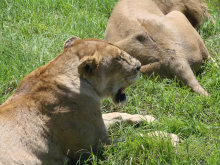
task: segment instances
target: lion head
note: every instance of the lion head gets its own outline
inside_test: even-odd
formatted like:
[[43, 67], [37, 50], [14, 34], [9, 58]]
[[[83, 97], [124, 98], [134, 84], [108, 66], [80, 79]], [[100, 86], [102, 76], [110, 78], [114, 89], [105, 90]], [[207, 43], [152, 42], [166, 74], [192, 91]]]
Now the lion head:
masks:
[[116, 104], [120, 103], [124, 103], [126, 100], [126, 96], [124, 92], [123, 93], [124, 89], [133, 83], [138, 79], [141, 65], [139, 61], [133, 57], [132, 57], [124, 51], [113, 45], [103, 41], [97, 40], [92, 39], [82, 40], [76, 37], [72, 37], [66, 41], [64, 45], [64, 49], [72, 47], [85, 47], [83, 46], [89, 47], [90, 52], [84, 52], [83, 49], [79, 50], [78, 55], [79, 59], [80, 59], [78, 67], [78, 72], [81, 78], [85, 79], [88, 83], [92, 85], [100, 97], [111, 97]]

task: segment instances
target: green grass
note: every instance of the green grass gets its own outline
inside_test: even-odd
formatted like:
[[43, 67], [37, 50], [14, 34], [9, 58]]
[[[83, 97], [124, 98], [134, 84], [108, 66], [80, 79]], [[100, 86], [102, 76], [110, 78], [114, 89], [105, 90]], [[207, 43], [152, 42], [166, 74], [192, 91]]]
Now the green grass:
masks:
[[[202, 85], [209, 93], [211, 97], [208, 98], [194, 94], [188, 88], [180, 86], [178, 82], [165, 79], [157, 82], [156, 78], [150, 79], [141, 77], [135, 84], [126, 91], [128, 97], [126, 105], [120, 108], [114, 106], [112, 102], [104, 99], [102, 108], [104, 112], [110, 112], [117, 111], [152, 115], [158, 120], [151, 124], [144, 123], [139, 126], [121, 125], [117, 125], [109, 130], [110, 136], [117, 137], [128, 137], [127, 141], [113, 146], [104, 146], [100, 151], [98, 155], [92, 155], [89, 161], [93, 164], [112, 164], [116, 165], [127, 164], [207, 164], [214, 165], [220, 164], [220, 72], [211, 63], [207, 62], [202, 68], [203, 72], [196, 77]], [[0, 85], [0, 103], [3, 103], [12, 93], [22, 78], [28, 73], [51, 60], [62, 51], [64, 41], [70, 36], [75, 35], [81, 38], [96, 38], [103, 39], [106, 24], [116, 0], [24, 0], [0, 0]], [[208, 4], [211, 14], [215, 21], [215, 25], [208, 21], [203, 24], [199, 31], [210, 53], [216, 60], [218, 65], [220, 65], [220, 1], [216, 0], [205, 0]], [[147, 133], [153, 131], [164, 131], [177, 134], [183, 141], [174, 149], [169, 140], [149, 137]], [[142, 133], [143, 137], [139, 135]]]

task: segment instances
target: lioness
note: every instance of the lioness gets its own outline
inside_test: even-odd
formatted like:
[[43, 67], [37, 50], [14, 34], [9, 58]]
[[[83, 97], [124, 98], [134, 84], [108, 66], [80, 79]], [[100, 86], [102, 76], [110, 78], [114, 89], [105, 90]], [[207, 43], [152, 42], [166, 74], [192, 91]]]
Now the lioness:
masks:
[[[206, 59], [211, 58], [200, 36], [190, 23], [183, 13], [176, 11], [172, 11], [172, 9], [178, 9], [189, 14], [189, 18], [194, 18], [196, 12], [193, 13], [193, 10], [196, 5], [192, 1], [185, 1], [175, 0], [166, 4], [166, 1], [152, 0], [120, 0], [115, 6], [108, 23], [105, 33], [105, 40], [116, 45], [138, 59], [142, 63], [141, 72], [145, 75], [150, 75], [154, 72], [156, 75], [160, 75], [162, 77], [172, 78], [176, 76], [182, 83], [190, 87], [196, 93], [208, 96], [208, 94], [199, 83], [194, 75], [193, 71], [198, 71], [201, 65]], [[194, 22], [196, 27], [200, 22], [198, 21]], [[198, 6], [203, 6], [199, 2]], [[192, 6], [190, 7], [190, 2]]]
[[99, 142], [105, 143], [109, 143], [108, 135], [102, 117], [100, 106], [100, 99], [104, 97], [111, 97], [115, 103], [125, 102], [126, 98], [123, 90], [137, 80], [139, 76], [140, 62], [115, 46], [104, 41], [92, 39], [78, 39], [74, 37], [66, 41], [64, 51], [54, 59], [45, 65], [40, 67], [23, 78], [14, 94], [4, 103], [0, 107], [0, 165], [14, 165], [18, 164], [27, 165], [35, 165], [40, 164], [49, 165], [61, 163], [68, 151], [68, 156], [76, 160], [81, 153], [88, 152], [96, 150]]

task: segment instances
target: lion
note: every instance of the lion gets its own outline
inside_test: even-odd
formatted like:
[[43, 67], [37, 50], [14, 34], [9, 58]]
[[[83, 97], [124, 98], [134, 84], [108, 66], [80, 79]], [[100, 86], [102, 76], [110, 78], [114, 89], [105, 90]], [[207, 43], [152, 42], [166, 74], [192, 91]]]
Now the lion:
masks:
[[[114, 103], [121, 104], [127, 99], [123, 90], [133, 83], [138, 79], [140, 71], [140, 62], [116, 46], [101, 40], [93, 39], [80, 39], [76, 37], [72, 37], [65, 42], [64, 47], [64, 51], [51, 61], [43, 66], [35, 70], [23, 78], [13, 95], [4, 103], [0, 107], [0, 165], [14, 165], [18, 164], [27, 165], [36, 165], [43, 164], [45, 165], [62, 163], [66, 156], [76, 161], [82, 155], [87, 158], [89, 152], [96, 152], [99, 143], [109, 144], [112, 141], [108, 138], [106, 127], [103, 120], [100, 108], [100, 99], [107, 97], [111, 97]], [[120, 113], [110, 117], [121, 121], [123, 117], [119, 120], [118, 116], [126, 116], [126, 114]], [[125, 120], [136, 120], [137, 116], [127, 116]]]
[[[139, 1], [131, 0], [120, 0], [116, 5], [113, 10], [107, 25], [105, 33], [105, 40], [114, 44], [140, 61], [142, 65], [141, 69], [141, 73], [146, 76], [149, 76], [153, 74], [162, 78], [172, 78], [176, 77], [183, 84], [189, 87], [198, 94], [208, 96], [208, 94], [198, 82], [193, 72], [197, 72], [206, 59], [209, 59], [213, 61], [200, 36], [191, 23], [196, 27], [201, 23], [199, 18], [202, 17], [202, 12], [200, 12], [199, 7], [201, 7], [201, 11], [206, 11], [205, 5], [199, 0], [197, 4], [192, 1], [178, 0], [170, 1], [166, 1], [138, 0]], [[188, 18], [193, 18], [190, 23], [187, 18], [183, 13], [188, 13]], [[196, 13], [201, 13], [197, 17]]]

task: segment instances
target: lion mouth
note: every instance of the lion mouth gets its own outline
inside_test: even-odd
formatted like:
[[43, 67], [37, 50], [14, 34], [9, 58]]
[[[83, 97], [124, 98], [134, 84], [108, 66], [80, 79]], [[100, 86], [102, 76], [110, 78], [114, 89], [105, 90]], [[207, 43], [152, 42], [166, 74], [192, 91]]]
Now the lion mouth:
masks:
[[115, 102], [118, 104], [124, 104], [126, 101], [126, 96], [124, 92], [124, 89], [126, 88], [120, 88], [117, 92], [115, 96], [114, 97]]

